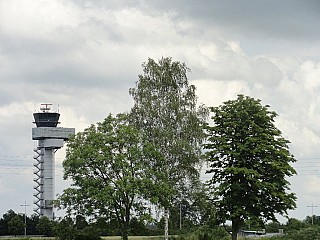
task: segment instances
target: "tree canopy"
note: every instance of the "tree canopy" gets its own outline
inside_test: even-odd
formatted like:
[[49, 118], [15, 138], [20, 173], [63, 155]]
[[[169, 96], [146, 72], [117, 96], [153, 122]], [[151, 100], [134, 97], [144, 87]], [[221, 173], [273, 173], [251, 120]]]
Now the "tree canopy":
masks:
[[209, 184], [214, 191], [216, 197], [217, 213], [222, 222], [228, 220], [232, 221], [233, 240], [237, 238], [236, 234], [244, 220], [256, 217], [265, 220], [269, 219], [275, 220], [275, 214], [286, 214], [286, 210], [295, 208], [295, 202], [296, 198], [294, 193], [290, 193], [289, 183], [287, 177], [294, 175], [296, 173], [290, 163], [295, 162], [294, 156], [290, 154], [288, 145], [289, 141], [282, 137], [282, 132], [274, 125], [274, 120], [277, 115], [275, 112], [269, 110], [269, 106], [262, 106], [260, 101], [247, 96], [239, 95], [237, 99], [228, 101], [218, 107], [211, 107], [213, 126], [207, 126], [208, 142], [204, 145], [207, 150], [207, 160], [209, 164], [209, 169], [207, 172], [213, 174]]
[[21, 217], [22, 216], [16, 215], [8, 222], [8, 228], [9, 232], [13, 235], [22, 235], [24, 230], [25, 225]]
[[[195, 94], [195, 85], [189, 85], [187, 75], [188, 67], [183, 63], [171, 61], [171, 58], [161, 58], [158, 63], [152, 59], [143, 64], [143, 74], [139, 75], [139, 80], [136, 84], [136, 88], [130, 89], [130, 93], [133, 97], [134, 101], [134, 105], [131, 111], [131, 121], [139, 130], [144, 132], [148, 142], [152, 142], [159, 154], [150, 164], [153, 164], [158, 172], [164, 172], [172, 187], [180, 187], [186, 183], [185, 180], [193, 178], [199, 175], [196, 167], [199, 162], [201, 154], [201, 144], [204, 137], [202, 126], [204, 122], [206, 112], [204, 107], [197, 108], [197, 98]], [[160, 200], [163, 206], [168, 207], [168, 198]]]
[[202, 106], [197, 107], [197, 99], [194, 85], [190, 85], [186, 74], [189, 70], [185, 64], [177, 61], [173, 61], [169, 58], [161, 58], [157, 63], [154, 59], [150, 59], [142, 65], [144, 72], [140, 75], [135, 88], [129, 89], [135, 103], [130, 113], [132, 122], [144, 135], [148, 142], [152, 143], [155, 149], [158, 154], [151, 159], [150, 164], [153, 168], [152, 179], [156, 182], [163, 186], [152, 192], [155, 201], [163, 207], [168, 209], [173, 199], [181, 196], [181, 193], [191, 184], [198, 181], [199, 176], [198, 167], [200, 162], [201, 150], [201, 145], [204, 138], [203, 127], [207, 112], [206, 108]]
[[69, 140], [65, 161], [63, 162], [64, 170], [64, 177], [69, 178], [73, 180], [72, 187], [65, 189], [59, 200], [70, 212], [90, 216], [96, 214], [101, 217], [116, 218], [122, 232], [123, 239], [127, 239], [129, 224], [132, 213], [138, 214], [142, 212], [144, 203], [143, 198], [145, 182], [146, 181], [145, 174], [147, 167], [146, 163], [143, 159], [143, 151], [141, 144], [140, 133], [128, 123], [127, 114], [120, 114], [114, 117], [110, 114], [104, 121], [91, 126], [83, 131], [78, 133], [75, 137]]

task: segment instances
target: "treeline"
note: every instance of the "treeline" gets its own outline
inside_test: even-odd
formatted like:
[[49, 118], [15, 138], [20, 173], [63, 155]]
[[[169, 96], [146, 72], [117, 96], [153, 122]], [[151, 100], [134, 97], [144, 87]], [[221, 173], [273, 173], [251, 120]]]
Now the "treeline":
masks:
[[320, 239], [320, 216], [307, 216], [304, 220], [300, 220], [293, 218], [289, 218], [286, 224], [280, 224], [276, 222], [272, 222], [265, 225], [266, 227], [266, 231], [269, 232], [274, 232], [278, 230], [279, 229], [283, 229], [284, 234], [282, 235], [272, 237], [269, 239], [276, 240], [301, 240]]
[[[100, 236], [117, 236], [121, 235], [121, 229], [116, 218], [110, 217], [112, 218], [99, 217], [89, 220], [83, 216], [79, 215], [72, 218], [68, 217], [54, 220], [50, 220], [44, 216], [40, 217], [36, 214], [29, 216], [9, 210], [8, 212], [4, 214], [0, 220], [0, 236], [20, 236], [24, 235], [26, 230], [27, 235], [40, 235], [49, 237], [56, 236], [61, 240], [68, 239], [100, 239]], [[176, 209], [172, 209], [172, 214], [169, 221], [171, 235], [175, 235], [184, 234], [196, 229], [199, 226], [190, 215], [191, 210], [190, 206], [187, 210], [186, 206], [177, 206]], [[152, 236], [163, 235], [164, 221], [162, 217], [159, 221], [147, 221], [143, 218], [134, 217], [130, 219], [128, 236]], [[180, 215], [179, 209], [182, 210]]]
[[20, 213], [16, 213], [10, 209], [4, 214], [0, 220], [0, 236], [17, 235], [24, 235], [25, 227], [26, 225], [26, 230], [28, 235], [40, 235], [53, 236], [53, 222], [48, 219], [49, 218], [43, 217], [39, 217], [38, 215], [26, 216]]
[[[40, 217], [35, 214], [31, 216], [26, 216], [20, 213], [16, 213], [12, 210], [10, 210], [4, 214], [0, 220], [0, 236], [21, 236], [25, 234], [25, 229], [27, 235], [40, 235], [50, 237], [55, 236], [62, 240], [65, 239], [99, 239], [99, 236], [117, 236], [121, 234], [117, 221], [112, 219], [98, 218], [93, 222], [89, 222], [85, 217], [78, 215], [74, 218], [66, 217], [62, 219], [50, 220], [44, 216]], [[132, 218], [130, 224], [130, 235], [158, 235], [159, 233], [158, 226], [161, 225], [161, 222], [149, 226], [144, 224], [144, 222], [136, 218]]]
[[[0, 218], [0, 236], [23, 235], [26, 227], [27, 235], [39, 235], [51, 237], [55, 236], [62, 240], [71, 239], [79, 240], [84, 239], [91, 240], [100, 239], [100, 236], [117, 236], [121, 235], [121, 230], [116, 219], [97, 218], [93, 221], [88, 221], [84, 216], [78, 215], [73, 218], [67, 217], [55, 220], [50, 220], [46, 217], [40, 217], [36, 215], [26, 216], [26, 226], [25, 224], [25, 218], [24, 214], [16, 213], [11, 209]], [[258, 220], [254, 221], [246, 221], [242, 227], [245, 230], [260, 230], [265, 229], [266, 233], [278, 233], [281, 228], [284, 234], [278, 236], [270, 237], [270, 239], [279, 240], [301, 240], [318, 239], [320, 236], [320, 216], [307, 216], [304, 220], [300, 220], [293, 218], [289, 218], [287, 222], [283, 224], [276, 222], [272, 222], [264, 223]], [[169, 220], [170, 230], [170, 235], [179, 236], [178, 239], [221, 239], [219, 240], [230, 239], [226, 231], [231, 231], [231, 226], [227, 225], [224, 227], [218, 226], [214, 221], [205, 223], [200, 223], [194, 222], [184, 211], [180, 227], [180, 216], [176, 208]], [[163, 234], [163, 217], [159, 222], [148, 223], [144, 220], [135, 217], [131, 219], [129, 229], [129, 236], [159, 236]]]

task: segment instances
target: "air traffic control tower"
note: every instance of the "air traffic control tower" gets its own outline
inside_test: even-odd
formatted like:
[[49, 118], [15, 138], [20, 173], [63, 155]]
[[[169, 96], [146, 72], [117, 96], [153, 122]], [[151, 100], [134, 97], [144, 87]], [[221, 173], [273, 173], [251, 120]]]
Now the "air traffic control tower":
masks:
[[34, 123], [36, 124], [36, 128], [32, 128], [32, 140], [38, 140], [38, 145], [34, 150], [35, 154], [34, 158], [35, 162], [34, 166], [35, 168], [34, 172], [35, 176], [34, 180], [35, 184], [34, 188], [35, 190], [34, 196], [35, 198], [34, 203], [36, 207], [34, 210], [39, 216], [45, 216], [50, 219], [54, 219], [53, 205], [54, 195], [55, 171], [54, 155], [57, 150], [63, 147], [63, 142], [76, 133], [74, 128], [64, 128], [58, 127], [60, 114], [56, 112], [50, 112], [50, 106], [53, 104], [42, 104], [39, 112], [33, 114], [34, 118]]

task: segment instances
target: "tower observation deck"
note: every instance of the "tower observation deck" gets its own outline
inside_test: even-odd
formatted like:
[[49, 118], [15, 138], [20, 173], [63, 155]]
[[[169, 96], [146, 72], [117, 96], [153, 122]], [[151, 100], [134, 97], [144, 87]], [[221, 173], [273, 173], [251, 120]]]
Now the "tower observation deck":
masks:
[[57, 127], [58, 123], [59, 125], [59, 120], [60, 114], [55, 112], [49, 112], [50, 110], [49, 104], [45, 104], [44, 103], [45, 107], [41, 107], [40, 110], [42, 112], [35, 113], [33, 114], [36, 126], [39, 127]]
[[40, 111], [33, 114], [34, 118], [34, 123], [36, 124], [36, 128], [32, 128], [32, 140], [38, 140], [38, 146], [34, 149], [35, 157], [34, 155], [35, 162], [34, 166], [35, 168], [34, 173], [35, 177], [34, 179], [35, 185], [34, 187], [35, 191], [34, 195], [35, 199], [34, 201], [35, 207], [34, 211], [41, 216], [46, 216], [50, 219], [54, 218], [53, 206], [54, 194], [55, 168], [54, 159], [55, 152], [63, 146], [64, 141], [68, 139], [70, 136], [75, 134], [75, 128], [62, 128], [58, 127], [60, 114], [56, 112], [51, 112], [51, 104], [41, 104]]

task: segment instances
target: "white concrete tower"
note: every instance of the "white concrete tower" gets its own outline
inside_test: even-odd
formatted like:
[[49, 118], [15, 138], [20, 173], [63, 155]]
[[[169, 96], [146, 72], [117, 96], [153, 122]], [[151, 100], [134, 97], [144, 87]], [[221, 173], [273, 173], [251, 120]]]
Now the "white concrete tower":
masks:
[[38, 140], [38, 147], [34, 150], [35, 154], [34, 158], [36, 161], [34, 165], [35, 167], [34, 173], [35, 175], [34, 181], [36, 184], [34, 187], [35, 191], [34, 196], [35, 198], [34, 203], [37, 207], [33, 210], [41, 216], [45, 216], [50, 219], [54, 219], [53, 205], [52, 202], [54, 199], [55, 168], [54, 159], [55, 152], [59, 149], [63, 147], [63, 142], [69, 138], [70, 136], [75, 134], [75, 128], [61, 128], [57, 127], [59, 120], [60, 114], [56, 112], [50, 112], [50, 106], [53, 104], [41, 104], [40, 112], [33, 114], [36, 126], [36, 128], [32, 128], [32, 140]]

